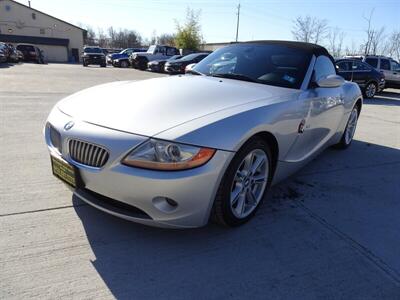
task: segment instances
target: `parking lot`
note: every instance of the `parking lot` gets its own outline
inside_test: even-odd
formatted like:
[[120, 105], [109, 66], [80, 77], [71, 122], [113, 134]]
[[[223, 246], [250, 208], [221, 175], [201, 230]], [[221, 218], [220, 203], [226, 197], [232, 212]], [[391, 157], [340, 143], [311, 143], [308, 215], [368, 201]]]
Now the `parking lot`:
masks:
[[[53, 106], [59, 99], [84, 88], [107, 82], [121, 80], [140, 80], [163, 75], [129, 69], [86, 67], [78, 65], [52, 64], [46, 65], [23, 64], [16, 66], [0, 66], [0, 272], [0, 299], [37, 298], [41, 299], [68, 298], [168, 299], [219, 299], [223, 298], [242, 299], [399, 299], [400, 290], [400, 90], [388, 90], [374, 98], [365, 100], [354, 142], [347, 151], [329, 149], [301, 171], [272, 189], [256, 218], [241, 228], [227, 229], [212, 225], [194, 230], [167, 230], [142, 226], [103, 213], [72, 197], [72, 193], [51, 174], [49, 156], [42, 135], [42, 129], [47, 116]], [[128, 96], [135, 102], [135, 92]]]

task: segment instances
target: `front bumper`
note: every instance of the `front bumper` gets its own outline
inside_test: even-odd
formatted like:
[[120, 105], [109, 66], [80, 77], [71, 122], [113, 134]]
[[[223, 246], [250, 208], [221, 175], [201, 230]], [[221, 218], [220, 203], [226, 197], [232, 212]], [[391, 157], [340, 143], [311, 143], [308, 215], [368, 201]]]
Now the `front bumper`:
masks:
[[180, 65], [165, 65], [165, 72], [172, 74], [184, 73], [184, 71], [185, 67]]
[[106, 64], [106, 61], [104, 57], [93, 57], [89, 56], [87, 57], [83, 57], [84, 62], [87, 64], [94, 64], [99, 65]]
[[[62, 127], [73, 119], [54, 108], [47, 121], [61, 134], [61, 153], [54, 149], [50, 141], [49, 126], [45, 127], [45, 139], [51, 154], [60, 157], [78, 168], [82, 180], [84, 184], [84, 189], [73, 190], [75, 195], [89, 204], [108, 213], [128, 220], [152, 226], [182, 228], [199, 227], [207, 224], [210, 212], [219, 184], [233, 153], [218, 150], [208, 163], [200, 167], [188, 170], [171, 172], [148, 170], [126, 166], [120, 163], [121, 159], [134, 148], [149, 138], [118, 131], [74, 120], [75, 126], [66, 132]], [[78, 139], [104, 146], [109, 150], [110, 156], [106, 164], [100, 169], [79, 164], [72, 159], [68, 152], [68, 143], [71, 138]], [[101, 202], [95, 194], [115, 200], [144, 212], [142, 216], [138, 214], [134, 215], [126, 210], [122, 210], [118, 207]], [[174, 207], [170, 206], [164, 199], [171, 199], [178, 204]]]
[[159, 64], [148, 64], [148, 70], [154, 72], [160, 72], [162, 71]]

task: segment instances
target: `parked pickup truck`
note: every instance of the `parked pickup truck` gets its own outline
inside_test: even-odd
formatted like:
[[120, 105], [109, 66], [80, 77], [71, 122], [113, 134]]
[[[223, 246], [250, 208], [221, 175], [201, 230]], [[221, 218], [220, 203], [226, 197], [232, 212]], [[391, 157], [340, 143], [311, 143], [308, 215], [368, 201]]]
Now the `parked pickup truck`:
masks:
[[179, 55], [179, 51], [177, 48], [168, 46], [160, 45], [151, 45], [146, 52], [133, 52], [129, 58], [130, 65], [134, 68], [144, 70], [148, 67], [147, 66], [148, 62], [155, 60], [162, 59], [166, 59], [175, 55]]

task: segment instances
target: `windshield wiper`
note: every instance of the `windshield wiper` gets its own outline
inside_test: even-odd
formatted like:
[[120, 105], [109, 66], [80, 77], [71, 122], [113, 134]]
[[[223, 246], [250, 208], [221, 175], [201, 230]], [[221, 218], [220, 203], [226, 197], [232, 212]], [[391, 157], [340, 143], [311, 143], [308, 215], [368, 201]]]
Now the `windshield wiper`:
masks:
[[186, 74], [201, 75], [205, 75], [204, 74], [194, 70], [188, 70], [187, 69]]
[[230, 79], [234, 79], [239, 80], [252, 82], [259, 83], [258, 81], [248, 76], [242, 74], [230, 73], [213, 73], [215, 74], [211, 74], [208, 76], [217, 77]]

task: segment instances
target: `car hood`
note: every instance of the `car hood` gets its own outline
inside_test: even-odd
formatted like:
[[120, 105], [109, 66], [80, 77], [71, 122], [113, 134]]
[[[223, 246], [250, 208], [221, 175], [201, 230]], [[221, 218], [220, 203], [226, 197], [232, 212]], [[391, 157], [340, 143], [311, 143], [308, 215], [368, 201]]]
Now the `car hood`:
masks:
[[171, 60], [166, 63], [169, 64], [174, 64], [178, 63], [179, 64], [186, 63], [190, 62], [189, 63], [192, 61], [183, 60], [179, 59], [175, 60]]
[[166, 62], [168, 60], [164, 59], [160, 59], [156, 60], [153, 60], [149, 62], [151, 64], [163, 62]]
[[124, 57], [128, 57], [128, 55], [124, 53], [123, 54], [119, 53], [114, 53], [116, 54], [111, 54], [110, 58], [111, 57], [113, 59], [118, 59]]
[[105, 56], [104, 53], [93, 53], [85, 52], [84, 55], [89, 56]]
[[285, 94], [295, 93], [297, 90], [276, 87], [241, 81], [203, 76], [188, 75], [158, 78], [140, 81], [126, 81], [110, 83], [90, 88], [72, 95], [60, 101], [57, 105], [62, 112], [78, 120], [122, 131], [148, 136], [153, 136], [171, 128], [216, 112], [236, 106], [244, 105], [254, 101], [271, 99], [271, 103]]

